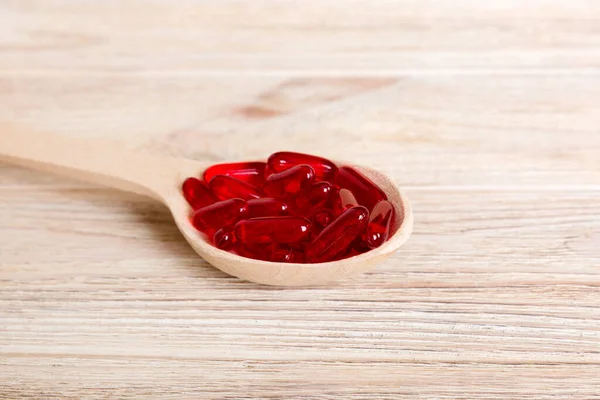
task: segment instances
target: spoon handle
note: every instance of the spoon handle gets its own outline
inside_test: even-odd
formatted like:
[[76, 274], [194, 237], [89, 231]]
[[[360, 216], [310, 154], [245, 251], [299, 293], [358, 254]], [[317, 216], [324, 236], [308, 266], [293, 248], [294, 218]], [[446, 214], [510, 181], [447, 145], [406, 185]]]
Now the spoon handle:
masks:
[[[163, 201], [165, 192], [180, 181], [179, 175], [190, 169], [192, 161], [149, 155], [125, 149], [117, 143], [112, 144], [103, 140], [72, 138], [51, 134], [33, 132], [2, 126], [0, 130], [0, 160], [26, 167], [65, 175], [73, 178], [151, 197]], [[199, 162], [194, 162], [196, 169]]]

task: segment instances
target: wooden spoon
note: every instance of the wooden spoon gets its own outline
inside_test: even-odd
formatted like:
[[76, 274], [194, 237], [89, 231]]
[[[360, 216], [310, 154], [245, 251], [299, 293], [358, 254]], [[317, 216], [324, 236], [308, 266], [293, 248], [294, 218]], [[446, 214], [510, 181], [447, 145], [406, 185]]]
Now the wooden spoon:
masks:
[[199, 176], [209, 164], [204, 162], [145, 154], [125, 150], [117, 144], [112, 144], [96, 139], [77, 139], [42, 133], [24, 132], [17, 129], [2, 127], [0, 131], [0, 160], [44, 171], [63, 174], [81, 180], [151, 197], [165, 204], [170, 209], [176, 223], [183, 235], [200, 256], [219, 269], [231, 275], [251, 281], [269, 285], [294, 286], [321, 284], [363, 272], [384, 261], [408, 239], [412, 230], [413, 217], [409, 201], [389, 177], [370, 168], [339, 162], [338, 165], [351, 165], [377, 183], [386, 193], [398, 212], [396, 224], [399, 228], [392, 237], [379, 248], [357, 256], [338, 261], [315, 264], [301, 264], [268, 262], [246, 258], [218, 249], [210, 244], [205, 237], [192, 226], [189, 220], [190, 208], [180, 192], [181, 183], [189, 176]]

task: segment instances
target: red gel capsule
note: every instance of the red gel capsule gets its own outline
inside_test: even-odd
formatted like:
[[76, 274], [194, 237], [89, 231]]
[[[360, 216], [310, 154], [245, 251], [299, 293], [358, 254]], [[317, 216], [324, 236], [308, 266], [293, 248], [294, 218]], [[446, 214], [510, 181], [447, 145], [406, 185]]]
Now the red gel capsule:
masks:
[[254, 244], [274, 242], [277, 243], [298, 243], [309, 238], [311, 231], [311, 222], [305, 218], [295, 217], [265, 217], [243, 220], [238, 222], [235, 227], [235, 235], [238, 240], [245, 244]]
[[271, 175], [275, 173], [275, 171], [274, 171], [267, 165], [264, 172], [264, 180], [270, 176]]
[[213, 244], [218, 248], [224, 250], [232, 249], [236, 241], [236, 239], [233, 230], [233, 226], [229, 226], [220, 229], [216, 231], [213, 237]]
[[349, 258], [362, 254], [362, 252], [354, 248], [350, 248], [348, 252], [342, 253], [335, 257], [332, 261], [335, 261]]
[[265, 261], [280, 262], [284, 262], [288, 263], [293, 262], [302, 262], [302, 254], [286, 245], [281, 245], [273, 243], [266, 244], [244, 245], [238, 246], [236, 250], [238, 254], [244, 257]]
[[338, 216], [342, 214], [346, 209], [359, 205], [359, 204], [354, 195], [351, 191], [347, 189], [341, 188], [333, 195], [333, 199], [332, 203], [334, 215]]
[[309, 165], [314, 169], [317, 180], [329, 181], [333, 180], [337, 169], [336, 165], [332, 162], [324, 158], [306, 154], [291, 152], [278, 152], [271, 155], [268, 160], [268, 166], [275, 172], [281, 172], [295, 166], [303, 164]]
[[355, 248], [351, 248], [349, 252], [345, 254], [343, 258], [350, 258], [361, 254], [364, 253], [360, 251]]
[[305, 261], [305, 257], [303, 249], [299, 249], [291, 248], [291, 253], [289, 259], [285, 262], [296, 263], [304, 263]]
[[253, 218], [275, 216], [283, 216], [288, 214], [288, 205], [283, 201], [278, 199], [270, 198], [262, 198], [256, 199], [248, 200], [248, 218]]
[[304, 255], [303, 251], [286, 245], [280, 245], [275, 248], [271, 261], [277, 262], [294, 263], [304, 263]]
[[[369, 251], [372, 249], [367, 245], [366, 240], [366, 229], [363, 234], [356, 238], [356, 239], [351, 245], [351, 246], [357, 253], [361, 254]], [[367, 227], [368, 229], [368, 224]]]
[[218, 202], [208, 206], [199, 209], [194, 212], [192, 216], [192, 223], [196, 229], [204, 232], [221, 228], [235, 223], [246, 216], [247, 212], [247, 202], [239, 198], [235, 198]]
[[287, 263], [294, 262], [295, 254], [293, 250], [288, 246], [284, 245], [280, 245], [275, 247], [271, 257], [270, 256], [270, 261], [277, 262], [285, 262]]
[[315, 176], [314, 170], [308, 165], [298, 165], [282, 172], [276, 173], [269, 176], [266, 180], [264, 187], [265, 192], [272, 197], [279, 198], [285, 196], [294, 195], [307, 188], [313, 183]]
[[203, 177], [206, 182], [210, 182], [216, 175], [224, 175], [232, 177], [255, 186], [260, 186], [263, 184], [266, 165], [266, 162], [239, 162], [237, 163], [230, 163], [214, 165], [205, 170]]
[[229, 176], [223, 175], [218, 175], [213, 177], [209, 184], [210, 188], [219, 200], [224, 200], [234, 198], [240, 198], [244, 200], [248, 200], [262, 197], [262, 194], [259, 188]]
[[382, 200], [387, 200], [386, 194], [372, 181], [361, 173], [350, 167], [340, 167], [336, 175], [335, 183], [342, 187], [350, 190], [354, 195], [359, 204], [365, 206], [370, 210], [374, 207], [376, 203]]
[[236, 241], [235, 249], [238, 255], [248, 258], [266, 261], [268, 261], [271, 256], [273, 252], [273, 243], [260, 244], [256, 245], [243, 244], [238, 241]]
[[384, 200], [376, 204], [370, 215], [365, 237], [365, 242], [370, 249], [376, 248], [382, 245], [389, 237], [391, 225], [394, 219], [394, 206], [389, 202]]
[[328, 210], [323, 210], [315, 213], [311, 219], [313, 226], [316, 230], [320, 231], [329, 225], [333, 221], [334, 217], [332, 212]]
[[305, 212], [325, 207], [330, 201], [331, 195], [333, 191], [333, 187], [331, 183], [322, 181], [323, 182], [317, 182], [298, 194], [294, 200], [296, 206], [300, 211]]
[[355, 206], [347, 210], [322, 231], [311, 243], [307, 245], [305, 251], [307, 260], [312, 263], [326, 262], [334, 259], [338, 256], [347, 252], [350, 246], [355, 239], [364, 232], [368, 223], [369, 213], [365, 207], [361, 206]]
[[215, 203], [217, 200], [204, 182], [194, 177], [190, 177], [185, 180], [182, 186], [182, 190], [184, 197], [192, 208], [195, 210], [209, 205]]

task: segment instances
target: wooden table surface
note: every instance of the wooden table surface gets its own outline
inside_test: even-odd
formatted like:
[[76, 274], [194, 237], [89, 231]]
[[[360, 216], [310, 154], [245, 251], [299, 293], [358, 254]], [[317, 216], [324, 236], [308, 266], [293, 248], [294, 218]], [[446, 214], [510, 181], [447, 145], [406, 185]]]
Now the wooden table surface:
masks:
[[145, 198], [0, 164], [0, 398], [71, 399], [83, 398], [268, 399], [600, 399], [600, 3], [586, 0], [319, 1], [298, 3], [273, 1], [147, 1], [5, 0], [0, 2], [0, 122], [67, 135], [122, 140], [127, 147], [209, 161], [261, 158], [283, 148], [368, 164], [392, 175], [408, 193], [415, 211], [415, 231], [405, 248], [372, 272], [328, 287], [289, 289], [261, 286], [227, 276], [197, 257], [178, 232], [166, 208]]

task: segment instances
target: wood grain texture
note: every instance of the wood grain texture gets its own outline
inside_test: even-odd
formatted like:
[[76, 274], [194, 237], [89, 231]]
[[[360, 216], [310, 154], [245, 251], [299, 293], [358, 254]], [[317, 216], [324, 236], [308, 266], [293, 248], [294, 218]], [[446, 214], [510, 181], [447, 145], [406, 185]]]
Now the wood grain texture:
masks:
[[0, 6], [0, 17], [4, 23], [0, 27], [0, 71], [23, 71], [23, 67], [43, 72], [76, 71], [170, 71], [208, 70], [217, 71], [314, 71], [335, 69], [355, 72], [377, 70], [395, 73], [405, 70], [513, 69], [596, 68], [600, 66], [600, 5], [592, 0], [526, 0], [482, 1], [470, 0], [448, 1], [345, 1], [329, 0], [305, 3], [300, 10], [296, 3], [265, 0], [247, 2], [240, 0], [212, 1], [183, 0], [174, 5], [168, 0], [127, 0], [110, 3], [72, 0], [4, 0]]
[[3, 329], [0, 333], [2, 355], [0, 392], [8, 398], [17, 395], [76, 397], [88, 387], [103, 396], [131, 397], [150, 393], [158, 397], [199, 396], [223, 398], [264, 397], [336, 397], [429, 398], [516, 397], [547, 398], [558, 397], [587, 398], [597, 393], [600, 364], [600, 309], [597, 304], [600, 281], [597, 246], [600, 235], [600, 192], [539, 194], [536, 190], [507, 192], [410, 190], [416, 213], [422, 217], [408, 246], [390, 261], [371, 273], [330, 288], [281, 290], [238, 281], [208, 266], [184, 243], [165, 208], [140, 198], [7, 167], [2, 169], [2, 206], [0, 215]]
[[394, 176], [402, 185], [419, 186], [509, 186], [522, 185], [533, 186], [582, 185], [600, 188], [600, 114], [597, 109], [600, 92], [600, 76], [574, 76], [509, 77], [505, 76], [477, 77], [350, 78], [176, 77], [63, 77], [0, 77], [0, 119], [48, 131], [91, 137], [123, 138], [129, 145], [172, 155], [210, 161], [261, 158], [284, 147], [372, 166]]
[[369, 2], [324, 1], [299, 8], [287, 2], [192, 1], [102, 2], [9, 0], [0, 3], [0, 121], [74, 136], [119, 139], [128, 147], [210, 161], [261, 157], [283, 148], [315, 153], [381, 168], [402, 184], [413, 204], [415, 232], [405, 247], [373, 272], [324, 288], [281, 289], [251, 284], [225, 275], [197, 257], [178, 232], [166, 208], [144, 198], [0, 164], [0, 398], [353, 399], [600, 399], [600, 75], [597, 71], [600, 10], [597, 2], [580, 0]]

